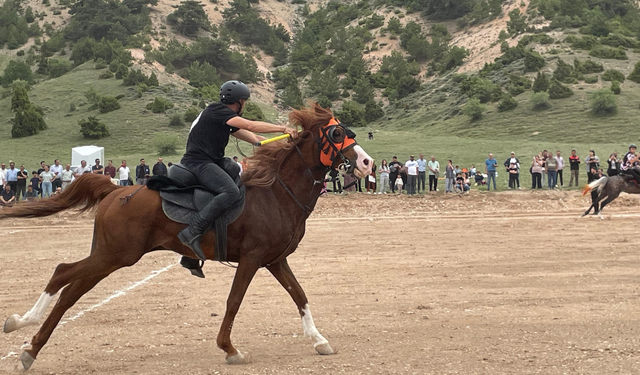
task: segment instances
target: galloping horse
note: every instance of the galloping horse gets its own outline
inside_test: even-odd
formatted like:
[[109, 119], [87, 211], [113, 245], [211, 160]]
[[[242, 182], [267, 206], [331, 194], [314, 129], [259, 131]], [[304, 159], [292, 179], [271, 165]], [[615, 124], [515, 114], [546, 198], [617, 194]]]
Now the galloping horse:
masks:
[[623, 192], [630, 194], [640, 194], [640, 187], [636, 184], [632, 182], [628, 182], [625, 176], [620, 176], [606, 177], [606, 176], [590, 183], [583, 188], [583, 196], [590, 192], [597, 192], [597, 195], [592, 193], [592, 204], [585, 212], [582, 216], [587, 216], [593, 207], [594, 213], [596, 215], [600, 214], [603, 208], [618, 197]]
[[[323, 180], [329, 168], [343, 167], [361, 177], [370, 175], [372, 160], [353, 139], [355, 135], [336, 121], [331, 112], [316, 103], [309, 108], [294, 111], [289, 115], [291, 124], [302, 125], [303, 131], [298, 139], [287, 143], [279, 142], [261, 147], [249, 162], [251, 166], [242, 176], [247, 189], [245, 210], [228, 229], [228, 260], [238, 264], [227, 303], [226, 312], [217, 337], [217, 346], [226, 352], [226, 361], [231, 364], [246, 363], [245, 357], [231, 344], [230, 336], [232, 325], [248, 286], [259, 268], [266, 267], [292, 297], [301, 315], [304, 334], [315, 340], [314, 347], [319, 354], [333, 354], [333, 350], [326, 339], [319, 333], [313, 321], [306, 296], [287, 263], [287, 256], [294, 252], [305, 233], [305, 222], [314, 208], [323, 187]], [[24, 316], [14, 315], [6, 319], [3, 332], [8, 333], [30, 325], [37, 325], [58, 291], [64, 287], [54, 308], [31, 341], [31, 347], [20, 354], [23, 368], [29, 369], [66, 311], [103, 279], [120, 268], [134, 265], [144, 254], [158, 250], [170, 250], [189, 257], [195, 257], [191, 250], [183, 245], [176, 235], [185, 227], [168, 219], [163, 212], [158, 192], [143, 188], [128, 200], [123, 198], [134, 193], [138, 187], [124, 187], [113, 185], [110, 180], [98, 175], [83, 175], [60, 195], [37, 202], [30, 202], [0, 211], [0, 219], [12, 217], [42, 217], [72, 208], [85, 211], [97, 206], [91, 251], [88, 257], [75, 263], [59, 264], [36, 304]], [[208, 258], [213, 260], [215, 234], [210, 230], [203, 238], [202, 244]]]

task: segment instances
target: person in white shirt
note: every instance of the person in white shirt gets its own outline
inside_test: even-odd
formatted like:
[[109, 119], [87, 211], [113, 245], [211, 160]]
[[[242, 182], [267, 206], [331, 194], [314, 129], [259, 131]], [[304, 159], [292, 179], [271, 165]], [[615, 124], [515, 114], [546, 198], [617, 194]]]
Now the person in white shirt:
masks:
[[70, 164], [67, 164], [64, 170], [61, 171], [58, 178], [60, 179], [62, 183], [61, 188], [62, 191], [66, 190], [66, 189], [71, 183], [73, 179], [74, 175], [73, 171], [70, 170]]
[[0, 190], [3, 189], [6, 181], [6, 164], [4, 163], [2, 163], [0, 169]]
[[414, 155], [410, 155], [410, 159], [405, 164], [405, 168], [407, 168], [407, 185], [406, 189], [408, 194], [414, 195], [416, 191], [416, 185], [418, 174], [418, 162], [414, 159]]
[[429, 174], [429, 191], [437, 191], [437, 186], [440, 166], [438, 161], [436, 160], [435, 156], [431, 156], [431, 160], [428, 162]]
[[555, 157], [558, 162], [557, 176], [559, 183], [560, 187], [564, 187], [563, 178], [564, 159], [561, 155], [561, 151], [557, 151], [556, 153], [556, 157]]
[[91, 171], [90, 167], [87, 166], [87, 162], [84, 160], [81, 161], [81, 166], [77, 167], [77, 169], [75, 173], [74, 172], [74, 177], [77, 178], [81, 177], [84, 173], [90, 173]]
[[243, 169], [242, 162], [241, 164], [238, 160], [238, 158], [239, 157], [235, 156], [234, 155], [233, 160], [236, 162], [240, 169], [239, 175], [242, 175]]
[[52, 181], [52, 189], [54, 192], [58, 189], [57, 188], [62, 186], [62, 182], [59, 174], [61, 173], [63, 169], [62, 165], [60, 165], [60, 163], [59, 159], [55, 159], [54, 161], [54, 165], [50, 166], [50, 170], [56, 177], [56, 179]]
[[119, 175], [120, 185], [123, 186], [128, 186], [129, 184], [129, 178], [130, 170], [128, 166], [127, 168], [126, 161], [127, 160], [122, 160], [122, 164], [119, 168]]
[[418, 166], [417, 192], [420, 193], [422, 186], [422, 190], [426, 192], [425, 186], [426, 184], [426, 178], [427, 160], [425, 159], [423, 154], [419, 154], [419, 159], [417, 160]]

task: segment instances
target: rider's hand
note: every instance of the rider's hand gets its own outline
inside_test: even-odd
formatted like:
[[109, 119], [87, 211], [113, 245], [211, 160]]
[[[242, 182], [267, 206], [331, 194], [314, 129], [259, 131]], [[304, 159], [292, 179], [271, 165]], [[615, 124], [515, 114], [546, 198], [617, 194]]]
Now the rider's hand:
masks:
[[289, 134], [292, 140], [298, 137], [298, 132], [296, 128], [290, 128], [285, 126], [282, 132], [284, 133], [282, 134]]

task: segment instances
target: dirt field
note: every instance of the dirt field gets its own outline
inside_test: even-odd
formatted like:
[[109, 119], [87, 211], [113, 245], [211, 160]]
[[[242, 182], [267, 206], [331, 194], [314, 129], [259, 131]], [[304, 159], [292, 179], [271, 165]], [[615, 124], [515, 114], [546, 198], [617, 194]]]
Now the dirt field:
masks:
[[[223, 352], [214, 345], [234, 270], [210, 261], [205, 267], [206, 280], [197, 279], [176, 264], [179, 257], [170, 252], [151, 254], [134, 267], [117, 272], [94, 289], [69, 311], [29, 372], [33, 374], [561, 374], [640, 374], [640, 273], [639, 200], [625, 195], [605, 212], [605, 221], [595, 217], [577, 218], [588, 204], [577, 192], [524, 192], [489, 194], [476, 192], [464, 197], [438, 195], [418, 198], [359, 195], [322, 198], [308, 225], [307, 235], [296, 253], [290, 257], [291, 266], [308, 295], [317, 327], [339, 354], [326, 357], [316, 355], [310, 340], [302, 336], [301, 319], [288, 295], [265, 269], [258, 272], [235, 322], [232, 340], [238, 349], [251, 355], [252, 364], [235, 367], [225, 364]], [[63, 214], [48, 219], [1, 222], [2, 264], [0, 271], [0, 320], [14, 313], [24, 314], [35, 303], [57, 263], [79, 260], [89, 252], [93, 221], [88, 217]], [[21, 345], [28, 343], [38, 327], [29, 327], [0, 337], [0, 373], [15, 374]]]

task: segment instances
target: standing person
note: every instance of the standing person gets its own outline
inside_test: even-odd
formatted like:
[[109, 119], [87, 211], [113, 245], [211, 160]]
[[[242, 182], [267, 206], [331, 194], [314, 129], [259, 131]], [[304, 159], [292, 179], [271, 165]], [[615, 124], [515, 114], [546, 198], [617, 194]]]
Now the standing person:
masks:
[[382, 159], [380, 167], [378, 168], [379, 176], [380, 176], [379, 189], [378, 194], [386, 194], [389, 189], [389, 175], [390, 171], [386, 159]]
[[403, 181], [401, 175], [397, 175], [396, 179], [395, 180], [395, 188], [398, 192], [399, 196], [400, 195], [402, 194], [404, 182]]
[[548, 157], [547, 160], [548, 188], [551, 190], [555, 189], [557, 182], [557, 174], [558, 162], [556, 158], [554, 157]]
[[533, 159], [531, 170], [532, 178], [532, 189], [542, 189], [542, 161], [540, 156], [536, 155]]
[[448, 160], [448, 162], [445, 171], [445, 193], [448, 193], [453, 192], [453, 187], [454, 183], [455, 175], [454, 167], [452, 163], [452, 160]]
[[589, 152], [589, 156], [585, 159], [585, 162], [587, 166], [587, 171], [588, 183], [589, 183], [595, 180], [595, 174], [598, 171], [600, 162], [599, 158], [596, 154], [594, 150], [590, 150]]
[[104, 173], [106, 177], [107, 176], [111, 179], [115, 179], [116, 177], [116, 169], [114, 165], [113, 167], [113, 161], [109, 159], [108, 164], [104, 169]]
[[78, 167], [77, 168], [75, 174], [74, 172], [74, 177], [77, 178], [81, 177], [84, 173], [90, 173], [91, 171], [91, 169], [87, 166], [87, 162], [84, 160], [82, 160], [81, 163], [82, 164]]
[[542, 172], [541, 177], [542, 175], [542, 185], [545, 185], [545, 180], [547, 177], [547, 172], [546, 165], [548, 157], [549, 157], [548, 152], [547, 150], [543, 150], [541, 154], [542, 168]]
[[[40, 173], [44, 172], [45, 168], [45, 161], [41, 161], [40, 163], [40, 167], [37, 171], [37, 175], [39, 179], [39, 177]], [[41, 182], [39, 182], [39, 186], [37, 190], [39, 193], [41, 197], [42, 195], [42, 189]]]
[[336, 194], [342, 194], [342, 187], [340, 179], [339, 171], [336, 169], [332, 168], [329, 173], [329, 175], [333, 184], [333, 193]]
[[147, 181], [150, 176], [150, 170], [149, 166], [145, 164], [145, 159], [144, 158], [140, 159], [140, 163], [141, 164], [136, 167], [136, 184], [141, 185], [146, 185]]
[[376, 192], [376, 173], [377, 167], [374, 162], [372, 166], [372, 171], [370, 175], [366, 177], [365, 186], [368, 194], [372, 194]]
[[7, 172], [5, 163], [1, 163], [0, 168], [0, 188], [3, 189], [6, 182], [6, 172]]
[[103, 175], [104, 173], [104, 166], [100, 164], [100, 159], [95, 159], [95, 164], [91, 169], [91, 173]]
[[488, 176], [487, 191], [490, 191], [491, 185], [491, 181], [493, 180], [494, 187], [494, 191], [498, 190], [497, 189], [496, 184], [496, 175], [497, 161], [492, 153], [490, 153], [488, 159], [485, 160], [485, 170]]
[[393, 156], [392, 161], [389, 165], [390, 171], [390, 177], [391, 187], [392, 193], [395, 193], [396, 187], [397, 186], [396, 182], [396, 178], [400, 175], [402, 164], [397, 160], [397, 156]]
[[437, 186], [440, 166], [438, 161], [436, 159], [432, 154], [431, 159], [428, 163], [429, 173], [429, 191], [436, 191], [437, 193]]
[[418, 164], [416, 160], [414, 160], [414, 155], [410, 155], [410, 159], [405, 163], [405, 167], [407, 170], [407, 187], [406, 187], [408, 195], [414, 195], [416, 192], [416, 185], [418, 174]]
[[70, 164], [67, 164], [61, 173], [58, 175], [61, 181], [61, 191], [65, 191], [66, 189], [71, 183], [72, 182], [74, 173], [72, 172], [70, 168]]
[[[169, 173], [168, 172], [167, 166], [163, 163], [163, 158], [159, 157], [157, 162], [153, 167], [152, 172], [154, 176], [158, 176], [160, 175], [165, 176]], [[237, 164], [237, 157], [235, 157], [235, 160]], [[239, 162], [238, 165], [240, 166]]]
[[[520, 189], [519, 172], [520, 174], [520, 163], [518, 158], [516, 158], [514, 150], [512, 151], [509, 158], [506, 159], [503, 165], [505, 166], [507, 173], [509, 173], [509, 189]], [[513, 172], [513, 169], [511, 167], [514, 163], [516, 166], [516, 172]]]
[[634, 167], [639, 163], [640, 157], [636, 155], [636, 145], [632, 143], [629, 147], [629, 151], [623, 158], [621, 165], [621, 175], [631, 175], [635, 180], [636, 184], [640, 185], [640, 174]]
[[26, 193], [27, 181], [29, 177], [28, 173], [25, 169], [24, 165], [21, 165], [19, 170], [18, 173], [17, 185], [16, 196], [16, 201], [20, 200], [25, 194]]
[[[240, 170], [239, 175], [242, 175], [243, 169], [244, 171], [242, 163], [238, 161], [238, 157], [236, 156], [234, 156], [233, 159], [234, 163], [235, 161], [238, 166], [239, 166]], [[160, 160], [162, 159], [160, 158], [159, 158]]]
[[130, 171], [129, 166], [128, 168], [126, 160], [122, 160], [121, 166], [119, 168], [119, 175], [120, 185], [123, 186], [127, 186], [129, 185]]
[[0, 194], [0, 206], [7, 207], [12, 207], [16, 200], [14, 191], [12, 190], [11, 189], [10, 185], [6, 184], [5, 184], [4, 188]]
[[620, 159], [618, 158], [618, 154], [619, 153], [615, 152], [610, 155], [610, 156], [608, 160], [608, 164], [607, 175], [610, 177], [618, 175], [620, 171]]
[[422, 191], [426, 193], [426, 188], [425, 184], [426, 180], [426, 176], [427, 162], [423, 154], [419, 154], [419, 159], [417, 160], [418, 166], [417, 192], [420, 193], [421, 189], [421, 184], [422, 186]]
[[60, 173], [62, 172], [63, 168], [61, 164], [59, 159], [55, 159], [54, 161], [54, 165], [50, 166], [50, 171], [55, 174], [56, 178], [52, 183], [52, 190], [54, 191], [58, 188], [56, 187], [61, 187]]
[[561, 151], [558, 150], [556, 153], [556, 157], [555, 157], [558, 162], [557, 177], [559, 184], [560, 187], [564, 187], [563, 176], [563, 172], [565, 164], [564, 158], [561, 155]]
[[571, 176], [570, 179], [569, 187], [572, 187], [574, 179], [575, 179], [575, 187], [579, 186], [578, 177], [579, 179], [579, 171], [581, 160], [580, 162], [580, 157], [576, 155], [576, 150], [572, 150], [571, 152], [571, 156], [569, 158], [570, 168], [570, 172]]
[[40, 174], [40, 178], [42, 189], [42, 196], [43, 198], [51, 196], [52, 192], [52, 181], [56, 179], [56, 176], [50, 170], [48, 165], [45, 165], [45, 170], [41, 173]]
[[15, 193], [17, 189], [18, 171], [19, 170], [15, 168], [15, 163], [12, 161], [9, 162], [10, 167], [11, 168], [7, 169], [6, 176], [6, 180], [5, 184], [8, 184], [11, 188], [11, 190]]
[[38, 174], [36, 171], [32, 171], [32, 177], [30, 180], [30, 185], [36, 193], [36, 195], [41, 194], [40, 185], [40, 179]]

